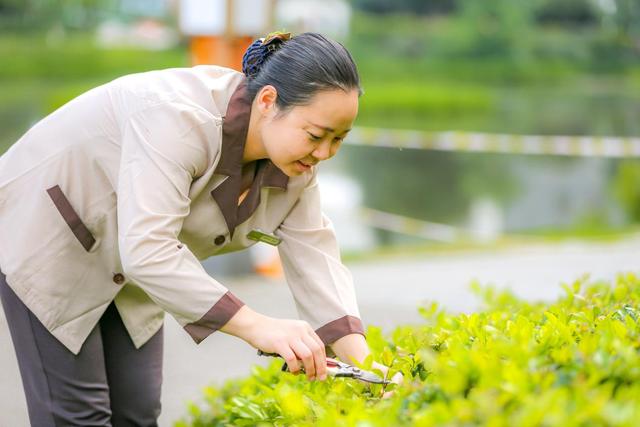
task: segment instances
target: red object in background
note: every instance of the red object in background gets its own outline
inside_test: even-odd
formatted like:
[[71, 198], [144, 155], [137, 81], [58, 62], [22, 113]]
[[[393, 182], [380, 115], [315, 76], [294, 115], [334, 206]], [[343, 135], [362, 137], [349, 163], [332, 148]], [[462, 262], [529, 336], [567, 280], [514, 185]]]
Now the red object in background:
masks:
[[192, 65], [210, 64], [222, 66], [242, 71], [242, 58], [246, 50], [254, 40], [251, 36], [229, 36], [221, 35], [219, 36], [192, 36], [190, 40], [190, 59]]

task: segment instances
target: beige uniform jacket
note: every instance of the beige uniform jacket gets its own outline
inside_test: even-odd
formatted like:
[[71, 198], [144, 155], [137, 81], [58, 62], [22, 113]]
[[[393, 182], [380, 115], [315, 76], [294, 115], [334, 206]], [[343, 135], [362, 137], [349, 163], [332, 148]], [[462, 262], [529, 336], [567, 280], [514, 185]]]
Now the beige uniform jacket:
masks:
[[244, 305], [225, 286], [207, 274], [199, 261], [214, 255], [243, 249], [257, 243], [246, 236], [255, 228], [283, 239], [278, 248], [300, 318], [310, 323], [326, 345], [351, 332], [364, 335], [350, 273], [341, 262], [332, 224], [321, 212], [315, 168], [303, 175], [289, 178], [268, 160], [257, 161], [251, 189], [238, 207], [242, 176], [242, 158], [251, 108], [242, 73], [215, 66], [194, 66], [128, 75], [86, 92], [37, 123], [0, 158], [0, 266], [11, 288], [53, 335], [75, 354], [113, 299], [135, 346], [140, 347], [162, 326], [164, 311], [170, 313], [197, 343], [221, 327]]

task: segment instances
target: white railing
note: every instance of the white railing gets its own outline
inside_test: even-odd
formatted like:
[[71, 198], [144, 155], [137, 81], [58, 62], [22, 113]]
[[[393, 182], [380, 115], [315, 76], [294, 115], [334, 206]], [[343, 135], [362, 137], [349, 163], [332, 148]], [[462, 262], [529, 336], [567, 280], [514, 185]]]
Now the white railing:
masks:
[[640, 138], [630, 137], [557, 136], [500, 134], [450, 131], [446, 132], [434, 132], [409, 130], [356, 127], [345, 141], [346, 144], [355, 145], [410, 149], [518, 154], [622, 158], [640, 157]]

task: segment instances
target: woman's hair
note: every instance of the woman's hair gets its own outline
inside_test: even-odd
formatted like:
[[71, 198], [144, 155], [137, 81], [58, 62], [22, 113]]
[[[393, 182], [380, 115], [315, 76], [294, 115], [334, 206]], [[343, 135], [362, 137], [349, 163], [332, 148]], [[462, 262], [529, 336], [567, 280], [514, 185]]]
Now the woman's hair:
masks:
[[287, 33], [273, 33], [265, 38], [254, 41], [244, 54], [242, 69], [247, 78], [247, 94], [252, 101], [260, 89], [266, 85], [273, 85], [277, 92], [276, 105], [282, 113], [295, 106], [308, 104], [313, 96], [318, 92], [324, 90], [340, 89], [346, 92], [355, 89], [362, 94], [357, 68], [350, 54], [342, 44], [328, 39], [318, 33], [306, 32], [292, 37]]

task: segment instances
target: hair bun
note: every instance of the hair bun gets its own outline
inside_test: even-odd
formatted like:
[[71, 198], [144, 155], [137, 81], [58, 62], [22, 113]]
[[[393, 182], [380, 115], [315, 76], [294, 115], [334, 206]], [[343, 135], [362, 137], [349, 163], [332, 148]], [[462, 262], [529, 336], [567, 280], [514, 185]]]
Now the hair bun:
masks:
[[291, 38], [291, 33], [275, 32], [269, 34], [264, 38], [257, 39], [250, 45], [243, 56], [242, 63], [242, 71], [247, 77], [251, 77], [257, 74], [263, 64], [270, 55], [281, 47], [282, 44]]

